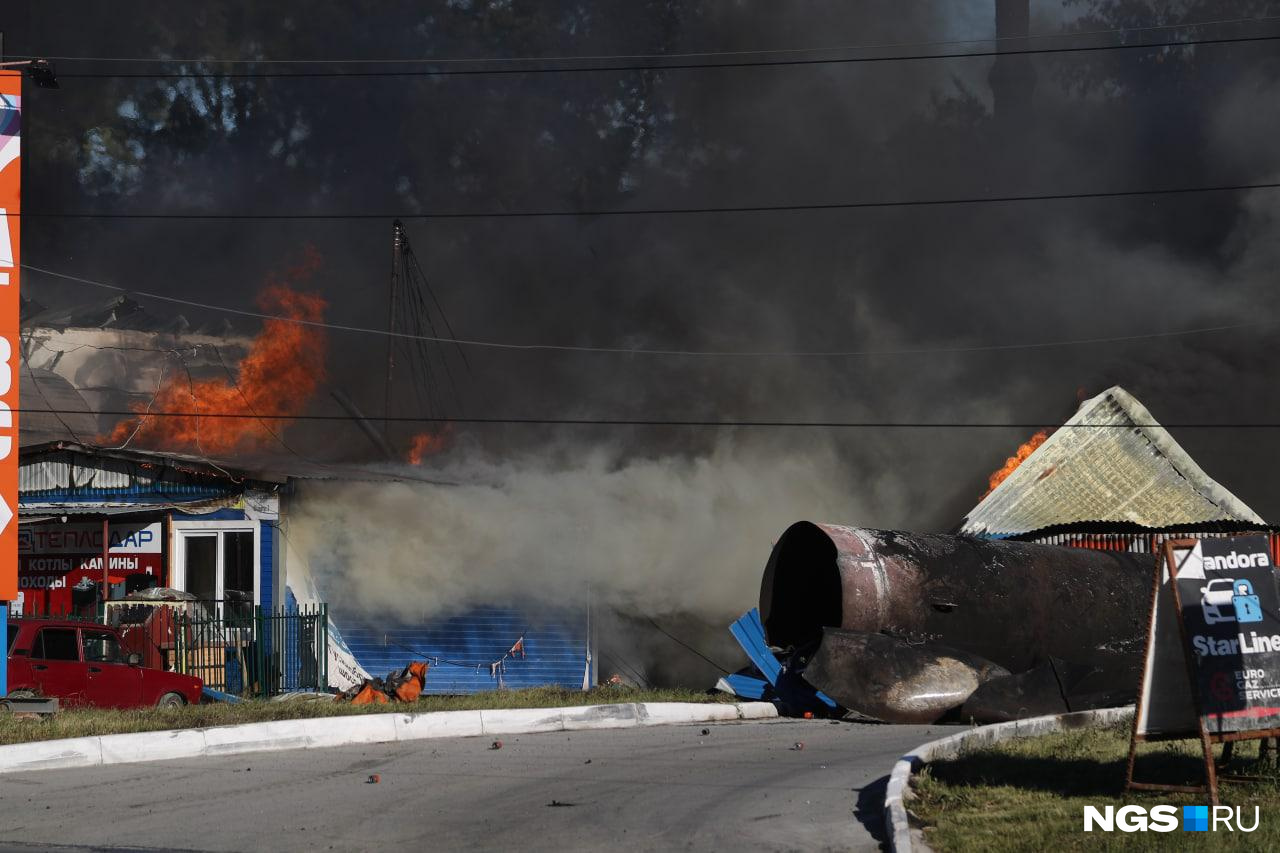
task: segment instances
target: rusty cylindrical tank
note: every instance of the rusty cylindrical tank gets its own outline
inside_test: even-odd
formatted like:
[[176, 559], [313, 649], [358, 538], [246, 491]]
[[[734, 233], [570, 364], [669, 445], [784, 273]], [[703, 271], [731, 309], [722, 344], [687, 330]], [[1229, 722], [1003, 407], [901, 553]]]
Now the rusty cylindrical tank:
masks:
[[1019, 673], [1050, 656], [1128, 673], [1140, 662], [1154, 567], [1153, 556], [1038, 545], [949, 535], [927, 535], [802, 522], [791, 525], [775, 545], [764, 572], [759, 607], [770, 644], [795, 649], [821, 640], [823, 626], [894, 636], [912, 643], [934, 642], [972, 653]]

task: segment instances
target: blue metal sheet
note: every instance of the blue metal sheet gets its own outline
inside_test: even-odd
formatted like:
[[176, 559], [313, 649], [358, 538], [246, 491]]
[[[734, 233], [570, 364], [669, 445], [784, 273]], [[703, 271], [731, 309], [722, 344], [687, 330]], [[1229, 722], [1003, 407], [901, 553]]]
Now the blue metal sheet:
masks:
[[[359, 663], [373, 676], [404, 668], [412, 659], [435, 659], [429, 671], [425, 692], [436, 694], [472, 693], [504, 687], [515, 688], [542, 686], [581, 688], [586, 665], [586, 609], [562, 611], [551, 618], [542, 613], [535, 623], [528, 615], [512, 608], [477, 607], [460, 614], [415, 622], [389, 621], [374, 624], [366, 618], [343, 614], [340, 608], [331, 605], [331, 619]], [[496, 676], [489, 665], [501, 659], [523, 634], [525, 655], [508, 657]]]
[[734, 673], [722, 679], [732, 690], [735, 695], [739, 697], [756, 701], [764, 700], [768, 697], [772, 698], [773, 692], [771, 686], [765, 679], [743, 673]]
[[776, 686], [781, 672], [781, 665], [768, 646], [758, 608], [752, 608], [730, 626], [730, 631], [753, 663], [771, 685]]
[[[730, 626], [730, 631], [764, 678], [776, 691], [776, 696], [785, 704], [801, 708], [814, 706], [818, 703], [830, 710], [838, 707], [836, 702], [821, 692], [815, 690], [799, 677], [785, 669], [769, 647], [758, 609], [752, 608]], [[743, 683], [744, 689], [750, 689], [749, 685]], [[729, 681], [732, 687], [735, 682]]]

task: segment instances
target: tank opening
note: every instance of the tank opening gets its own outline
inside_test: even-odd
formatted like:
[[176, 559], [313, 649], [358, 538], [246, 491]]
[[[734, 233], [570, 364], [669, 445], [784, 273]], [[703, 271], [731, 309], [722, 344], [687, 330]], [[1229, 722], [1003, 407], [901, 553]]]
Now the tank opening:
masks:
[[838, 553], [835, 544], [821, 528], [811, 522], [801, 521], [789, 527], [775, 545], [765, 569], [760, 596], [760, 613], [770, 645], [785, 648], [800, 647], [820, 640], [823, 626], [840, 627], [843, 616], [842, 605], [843, 589], [837, 561]]

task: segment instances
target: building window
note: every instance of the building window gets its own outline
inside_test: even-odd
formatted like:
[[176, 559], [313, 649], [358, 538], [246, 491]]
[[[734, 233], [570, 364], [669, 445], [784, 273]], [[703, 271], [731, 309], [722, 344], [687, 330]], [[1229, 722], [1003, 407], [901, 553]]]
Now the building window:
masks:
[[255, 584], [254, 553], [254, 533], [246, 531], [223, 532], [224, 576], [225, 597], [231, 599], [237, 596], [250, 603], [254, 602]]
[[257, 599], [257, 536], [253, 529], [220, 529], [213, 522], [189, 529], [175, 526], [178, 540], [174, 577], [174, 585], [203, 601], [223, 601], [237, 613], [251, 614]]

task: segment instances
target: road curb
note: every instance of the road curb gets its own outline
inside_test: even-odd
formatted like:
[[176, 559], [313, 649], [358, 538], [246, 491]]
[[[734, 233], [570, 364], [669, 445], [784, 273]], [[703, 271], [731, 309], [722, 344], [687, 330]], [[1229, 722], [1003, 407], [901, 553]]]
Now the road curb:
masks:
[[423, 739], [605, 729], [777, 718], [776, 706], [763, 702], [733, 703], [632, 703], [537, 709], [508, 709], [432, 712], [417, 714], [392, 713], [298, 719], [205, 728], [168, 730], [33, 742], [0, 746], [0, 774], [43, 769], [63, 769], [181, 758], [228, 755], [252, 752], [410, 741]]
[[909, 853], [927, 848], [913, 843], [912, 832], [903, 798], [907, 791], [912, 773], [932, 761], [955, 757], [964, 749], [1025, 737], [1030, 737], [1079, 728], [1108, 725], [1133, 717], [1133, 706], [1038, 717], [972, 728], [958, 734], [925, 743], [900, 758], [893, 767], [886, 789], [884, 809], [885, 825], [890, 835], [889, 846], [894, 853]]

